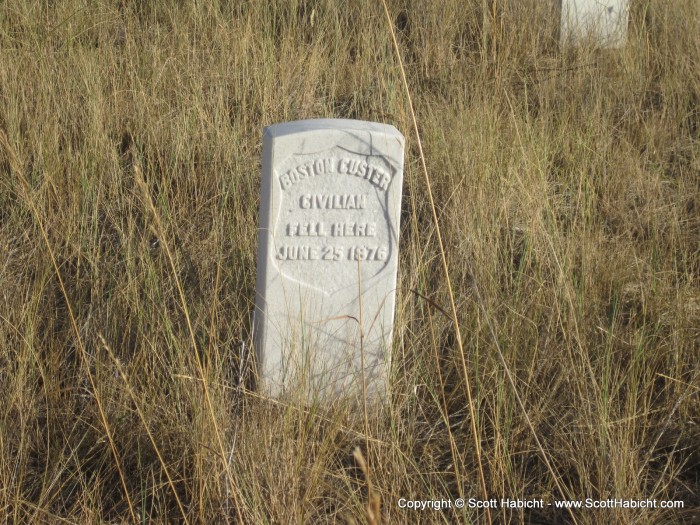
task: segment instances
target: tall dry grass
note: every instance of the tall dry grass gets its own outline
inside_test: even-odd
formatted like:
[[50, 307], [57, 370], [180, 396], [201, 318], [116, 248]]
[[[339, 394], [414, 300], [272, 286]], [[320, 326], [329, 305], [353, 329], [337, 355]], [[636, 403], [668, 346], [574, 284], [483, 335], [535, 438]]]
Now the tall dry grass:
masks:
[[[445, 276], [399, 65], [382, 5], [369, 0], [264, 2], [84, 1], [30, 2], [6, 0], [0, 4], [0, 517], [6, 523], [455, 523], [484, 523], [488, 515], [476, 510], [411, 511], [398, 508], [398, 499], [483, 498], [479, 468], [489, 497], [562, 499], [619, 498], [684, 501], [683, 510], [491, 510], [493, 523], [697, 523], [700, 518], [700, 8], [693, 0], [635, 0], [632, 7], [628, 45], [622, 50], [559, 49], [557, 11], [548, 1], [389, 1], [425, 155], [462, 337], [457, 342]], [[262, 127], [275, 122], [312, 117], [356, 118], [394, 123], [408, 137], [391, 397], [385, 411], [366, 417], [348, 403], [306, 407], [263, 398], [249, 389], [249, 328], [253, 301]], [[470, 384], [475, 420], [470, 415], [466, 382]]]

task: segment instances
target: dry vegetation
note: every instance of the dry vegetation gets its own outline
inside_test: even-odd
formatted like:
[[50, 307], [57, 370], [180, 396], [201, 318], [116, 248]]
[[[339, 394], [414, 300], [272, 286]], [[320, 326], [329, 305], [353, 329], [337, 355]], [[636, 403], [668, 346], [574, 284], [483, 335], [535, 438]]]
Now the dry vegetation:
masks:
[[[480, 467], [489, 497], [562, 499], [617, 498], [683, 500], [682, 510], [493, 510], [493, 523], [700, 523], [700, 5], [694, 0], [632, 0], [629, 44], [623, 50], [558, 49], [556, 2], [535, 0], [477, 1], [395, 0], [389, 5], [417, 114], [456, 301], [476, 421], [472, 432], [464, 373], [406, 95], [383, 6], [373, 0], [179, 1], [4, 0], [0, 2], [0, 517], [2, 523], [486, 523], [490, 516], [473, 510], [409, 511], [397, 508], [398, 499], [481, 497]], [[314, 117], [358, 118], [393, 123], [408, 137], [392, 393], [384, 414], [370, 414], [367, 437], [362, 413], [342, 403], [304, 409], [262, 398], [249, 389], [249, 334], [254, 285], [262, 127], [273, 122]]]

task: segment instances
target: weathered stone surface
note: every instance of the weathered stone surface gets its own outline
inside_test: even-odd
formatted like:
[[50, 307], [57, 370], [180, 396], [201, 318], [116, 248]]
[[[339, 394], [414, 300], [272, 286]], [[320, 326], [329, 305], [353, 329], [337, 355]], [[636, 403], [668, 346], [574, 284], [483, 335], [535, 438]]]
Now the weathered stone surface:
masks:
[[399, 221], [403, 170], [404, 137], [391, 125], [351, 120], [322, 119], [282, 123], [266, 128], [264, 136], [254, 336], [260, 385], [263, 392], [276, 396], [303, 391], [306, 398], [362, 393], [363, 375], [369, 395], [375, 396], [386, 389], [390, 362], [389, 353], [393, 324], [398, 256]]
[[569, 45], [589, 39], [602, 47], [622, 47], [626, 42], [628, 18], [628, 0], [562, 0], [561, 41], [563, 45]]

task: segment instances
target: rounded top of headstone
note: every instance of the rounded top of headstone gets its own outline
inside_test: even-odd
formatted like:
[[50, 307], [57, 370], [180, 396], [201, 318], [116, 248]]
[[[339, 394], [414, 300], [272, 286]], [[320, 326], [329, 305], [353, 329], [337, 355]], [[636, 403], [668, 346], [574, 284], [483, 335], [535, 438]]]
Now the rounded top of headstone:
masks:
[[309, 131], [330, 130], [379, 132], [390, 136], [394, 136], [398, 138], [403, 142], [403, 135], [392, 125], [383, 123], [357, 120], [351, 119], [310, 119], [286, 122], [270, 125], [265, 128], [265, 134], [273, 137], [277, 137]]

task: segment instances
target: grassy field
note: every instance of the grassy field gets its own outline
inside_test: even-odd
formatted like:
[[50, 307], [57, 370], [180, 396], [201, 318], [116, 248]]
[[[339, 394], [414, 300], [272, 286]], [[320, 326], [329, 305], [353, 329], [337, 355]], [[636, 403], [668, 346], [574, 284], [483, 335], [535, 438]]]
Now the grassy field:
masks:
[[[387, 12], [375, 0], [214, 1], [0, 1], [0, 523], [26, 523], [426, 523], [641, 524], [700, 523], [700, 4], [694, 0], [632, 0], [629, 40], [624, 50], [559, 49], [557, 2], [534, 0], [390, 0]], [[365, 415], [347, 403], [308, 407], [267, 399], [250, 390], [250, 323], [254, 294], [262, 129], [273, 122], [320, 117], [354, 118], [393, 123], [407, 138], [391, 397], [384, 412]], [[399, 501], [460, 498], [564, 500], [651, 499], [683, 501], [681, 509], [452, 509], [418, 511], [399, 508]], [[389, 21], [394, 25], [425, 155], [426, 179]], [[426, 182], [431, 184], [453, 294], [450, 298]]]

